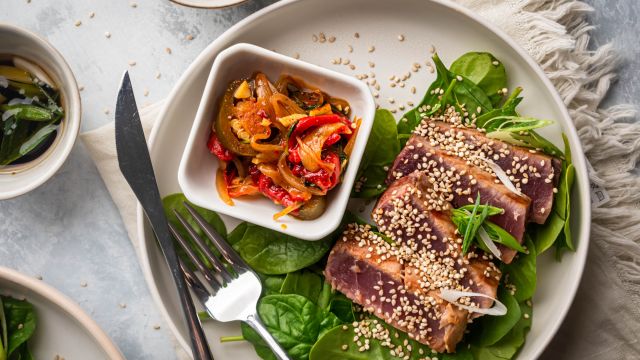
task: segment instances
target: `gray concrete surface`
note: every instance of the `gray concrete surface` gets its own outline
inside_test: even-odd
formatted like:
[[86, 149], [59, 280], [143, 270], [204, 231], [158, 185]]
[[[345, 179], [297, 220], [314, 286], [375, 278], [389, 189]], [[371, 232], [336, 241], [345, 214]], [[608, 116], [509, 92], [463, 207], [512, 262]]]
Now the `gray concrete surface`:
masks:
[[[78, 143], [60, 172], [43, 186], [27, 195], [0, 203], [0, 264], [35, 276], [42, 275], [44, 281], [59, 289], [76, 301], [105, 329], [129, 359], [175, 359], [169, 331], [151, 298], [138, 265], [134, 250], [127, 236], [118, 213], [85, 149]], [[84, 113], [82, 131], [93, 129], [112, 120], [118, 83], [123, 70], [128, 68], [132, 76], [138, 102], [144, 104], [162, 99], [195, 56], [209, 43], [230, 26], [254, 11], [269, 4], [271, 0], [251, 0], [239, 7], [222, 10], [199, 10], [182, 7], [165, 0], [135, 0], [135, 9], [130, 1], [24, 0], [3, 0], [0, 20], [28, 28], [46, 37], [68, 60], [79, 82], [84, 88], [82, 95]], [[595, 45], [613, 41], [618, 48], [623, 60], [619, 79], [605, 103], [614, 104], [622, 101], [636, 103], [639, 94], [640, 46], [638, 42], [640, 2], [636, 0], [588, 0], [597, 10], [591, 17], [596, 27], [593, 31]]]

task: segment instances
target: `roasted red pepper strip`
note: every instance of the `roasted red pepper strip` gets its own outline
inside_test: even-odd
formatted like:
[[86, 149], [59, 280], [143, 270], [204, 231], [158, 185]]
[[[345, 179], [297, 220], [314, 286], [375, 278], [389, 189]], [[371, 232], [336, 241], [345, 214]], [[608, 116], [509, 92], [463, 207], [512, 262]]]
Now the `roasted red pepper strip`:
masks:
[[330, 123], [341, 122], [348, 126], [352, 125], [349, 120], [341, 116], [333, 114], [327, 114], [323, 115], [311, 116], [300, 119], [294, 126], [295, 126], [288, 138], [288, 144], [290, 149], [294, 148], [296, 141], [297, 137], [301, 137], [304, 132], [312, 127], [317, 126], [325, 125]]
[[341, 170], [340, 165], [340, 159], [334, 152], [329, 152], [321, 159], [326, 163], [330, 163], [334, 165], [334, 169], [332, 173], [328, 173], [326, 169], [321, 169], [315, 172], [311, 172], [305, 168], [300, 164], [293, 165], [292, 173], [296, 176], [303, 178], [304, 180], [314, 184], [323, 191], [328, 191], [336, 186], [339, 180]]
[[323, 149], [324, 147], [325, 149], [332, 145], [336, 143], [341, 140], [341, 135], [337, 133], [333, 133], [335, 134], [330, 135], [327, 139], [323, 145]]
[[294, 164], [298, 164], [302, 161], [301, 160], [300, 156], [297, 150], [297, 148], [294, 148], [289, 150], [288, 158], [288, 161]]
[[286, 207], [305, 200], [304, 198], [292, 195], [283, 188], [273, 182], [271, 178], [261, 173], [256, 166], [250, 166], [249, 171], [253, 182], [257, 184], [260, 192], [276, 203]]
[[225, 182], [227, 186], [228, 187], [232, 185], [233, 179], [237, 177], [237, 171], [235, 167], [236, 166], [227, 166], [223, 173], [224, 175]]
[[215, 132], [211, 132], [210, 138], [207, 143], [207, 146], [211, 153], [218, 157], [221, 161], [232, 161], [234, 156], [233, 153], [224, 147], [218, 138]]

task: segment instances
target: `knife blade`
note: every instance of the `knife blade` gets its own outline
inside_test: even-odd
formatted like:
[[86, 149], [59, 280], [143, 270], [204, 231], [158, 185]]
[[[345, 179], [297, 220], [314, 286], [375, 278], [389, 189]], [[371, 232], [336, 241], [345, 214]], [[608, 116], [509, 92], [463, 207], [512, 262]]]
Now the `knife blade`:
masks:
[[115, 118], [115, 132], [116, 146], [119, 168], [141, 204], [157, 238], [174, 280], [190, 333], [192, 353], [196, 360], [213, 360], [184, 278], [180, 270], [179, 262], [169, 230], [167, 220], [162, 203], [148, 149], [137, 108], [131, 82], [128, 72], [125, 71], [117, 98]]

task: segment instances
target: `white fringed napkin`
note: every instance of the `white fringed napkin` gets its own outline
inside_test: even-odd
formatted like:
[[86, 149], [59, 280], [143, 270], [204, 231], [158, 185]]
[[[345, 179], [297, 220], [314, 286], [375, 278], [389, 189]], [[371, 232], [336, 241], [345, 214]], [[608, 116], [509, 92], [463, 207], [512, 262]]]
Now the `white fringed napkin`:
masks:
[[[626, 121], [636, 115], [631, 106], [619, 105], [604, 109], [599, 106], [615, 76], [616, 56], [612, 46], [606, 45], [592, 51], [588, 50], [590, 25], [586, 20], [586, 14], [592, 10], [590, 6], [580, 1], [566, 0], [455, 0], [496, 25], [510, 35], [537, 60], [560, 93], [569, 110], [582, 142], [585, 153], [593, 167], [590, 172], [594, 196], [603, 195], [603, 200], [594, 202], [589, 255], [584, 276], [573, 306], [560, 331], [542, 357], [552, 359], [640, 359], [640, 222], [640, 178], [632, 172], [640, 155], [640, 122]], [[120, 211], [130, 237], [136, 247], [135, 198], [120, 173], [117, 164], [114, 140], [114, 125], [112, 123], [98, 129], [82, 134], [81, 138], [94, 160], [107, 187]], [[140, 111], [143, 125], [147, 134], [153, 125], [161, 105], [155, 104]], [[179, 351], [179, 357], [185, 357], [184, 352]]]

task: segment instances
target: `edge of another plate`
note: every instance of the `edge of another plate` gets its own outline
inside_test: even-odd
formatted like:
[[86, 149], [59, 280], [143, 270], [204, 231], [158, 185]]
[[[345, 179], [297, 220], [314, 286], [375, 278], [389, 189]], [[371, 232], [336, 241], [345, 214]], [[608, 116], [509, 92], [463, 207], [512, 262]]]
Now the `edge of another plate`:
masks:
[[248, 0], [202, 0], [198, 1], [188, 0], [169, 0], [172, 2], [181, 5], [193, 8], [208, 9], [220, 9], [229, 7], [241, 4]]
[[[460, 5], [444, 0], [428, 0], [451, 9], [486, 28], [497, 36], [515, 51], [544, 84], [562, 113], [564, 120], [569, 126], [564, 129], [568, 138], [574, 154], [573, 163], [577, 171], [577, 180], [573, 190], [578, 192], [582, 204], [580, 216], [583, 219], [591, 219], [589, 187], [586, 163], [579, 138], [568, 111], [556, 89], [533, 58], [518, 44], [499, 28], [481, 18], [470, 10]], [[533, 350], [533, 358], [539, 357], [557, 332], [568, 312], [573, 302], [584, 271], [589, 243], [590, 221], [583, 221], [579, 226], [581, 236], [577, 239], [578, 248], [574, 254], [579, 257], [574, 281], [569, 288], [563, 290], [570, 300], [562, 304], [552, 324], [548, 325], [551, 330], [547, 332], [537, 348]], [[205, 48], [194, 60], [180, 78], [167, 98], [173, 98], [188, 81], [194, 68], [209, 60], [210, 56], [222, 50], [217, 48], [231, 37], [234, 32], [258, 18], [287, 6], [304, 0], [282, 0], [252, 14], [231, 27]], [[164, 302], [158, 291], [150, 265], [149, 254], [146, 244], [145, 224], [146, 220], [141, 205], [137, 204], [137, 233], [141, 254], [141, 267], [153, 298], [181, 346], [190, 354], [190, 348], [189, 343], [179, 332], [176, 326], [172, 321]], [[166, 114], [172, 103], [167, 102], [163, 107], [149, 137], [149, 144], [150, 152], [157, 145], [155, 141], [161, 127], [167, 120]]]
[[96, 342], [110, 359], [119, 360], [124, 358], [118, 347], [114, 344], [110, 338], [88, 314], [77, 304], [69, 298], [54, 288], [42, 281], [25, 275], [15, 270], [0, 266], [0, 281], [7, 281], [15, 284], [41, 296], [51, 302], [52, 304], [66, 312], [69, 316], [73, 318], [93, 337]]

